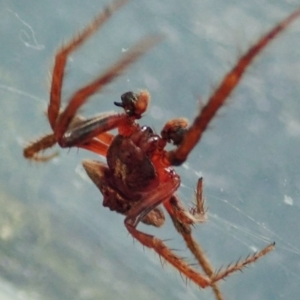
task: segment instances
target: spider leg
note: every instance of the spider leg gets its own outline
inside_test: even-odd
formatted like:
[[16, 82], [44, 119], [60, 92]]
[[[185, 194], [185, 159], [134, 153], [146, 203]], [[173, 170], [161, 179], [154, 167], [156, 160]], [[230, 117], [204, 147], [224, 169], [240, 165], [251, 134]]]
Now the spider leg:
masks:
[[[205, 212], [206, 214], [206, 209], [204, 205], [204, 199], [202, 196], [202, 177], [198, 181], [196, 193], [196, 205], [191, 210], [191, 212], [187, 212], [184, 208], [179, 199], [175, 194], [168, 201], [164, 201], [163, 204], [170, 216], [175, 227], [177, 231], [183, 238], [188, 248], [194, 256], [208, 278], [212, 278], [214, 274], [214, 269], [206, 255], [200, 244], [196, 242], [192, 235], [192, 230], [191, 225], [201, 222], [202, 224], [206, 219]], [[216, 282], [212, 282], [211, 286], [217, 300], [225, 300]], [[197, 216], [196, 221], [194, 215]]]
[[56, 121], [58, 117], [61, 103], [61, 95], [62, 87], [64, 76], [65, 68], [67, 61], [68, 56], [84, 43], [93, 33], [97, 30], [110, 18], [113, 13], [124, 5], [129, 1], [127, 0], [115, 0], [103, 10], [100, 14], [96, 16], [94, 20], [86, 27], [74, 38], [70, 41], [61, 47], [56, 54], [51, 85], [50, 99], [50, 103], [48, 107], [48, 118], [52, 129], [54, 130]]
[[248, 265], [253, 263], [257, 261], [260, 258], [264, 256], [273, 250], [274, 250], [275, 246], [275, 242], [273, 243], [266, 246], [266, 247], [259, 251], [251, 255], [250, 255], [245, 259], [241, 261], [240, 260], [235, 263], [231, 265], [230, 265], [224, 269], [219, 270], [218, 272], [214, 274], [212, 278], [213, 282], [223, 279], [233, 273], [241, 270]]
[[143, 245], [154, 250], [159, 255], [176, 268], [177, 270], [203, 289], [211, 285], [218, 300], [222, 300], [222, 295], [215, 283], [217, 281], [223, 279], [233, 272], [240, 270], [248, 264], [253, 262], [273, 249], [273, 244], [243, 261], [230, 266], [223, 271], [220, 271], [215, 274], [211, 265], [210, 264], [203, 251], [191, 235], [191, 229], [189, 224], [186, 224], [178, 219], [174, 218], [175, 226], [184, 238], [188, 246], [194, 254], [209, 276], [200, 273], [185, 262], [182, 258], [178, 257], [174, 252], [165, 245], [163, 241], [151, 235], [142, 232], [136, 229], [138, 224], [149, 212], [160, 204], [168, 201], [179, 186], [179, 178], [174, 179], [165, 182], [159, 185], [155, 192], [149, 194], [140, 202], [132, 208], [128, 212], [124, 222], [127, 229], [133, 237], [139, 241]]
[[196, 193], [196, 202], [195, 206], [190, 209], [190, 211], [186, 210], [180, 201], [180, 200], [176, 194], [172, 195], [172, 196], [169, 200], [164, 202], [163, 204], [165, 208], [168, 212], [172, 218], [174, 218], [178, 220], [182, 223], [190, 225], [193, 225], [197, 223], [204, 223], [206, 220], [206, 211], [204, 198], [202, 195], [202, 183], [203, 179], [201, 177], [198, 181]]
[[39, 162], [46, 162], [50, 160], [54, 157], [58, 155], [58, 153], [56, 152], [52, 154], [48, 155], [38, 155], [37, 153], [46, 149], [50, 148], [56, 144], [56, 139], [54, 135], [55, 134], [49, 134], [45, 136], [44, 136], [36, 141], [25, 147], [23, 151], [23, 155], [26, 159], [33, 160]]
[[[55, 135], [52, 133], [41, 138], [24, 148], [23, 152], [23, 156], [27, 159], [32, 160], [39, 162], [46, 162], [58, 155], [58, 152], [55, 152], [49, 155], [39, 155], [38, 153], [49, 148], [53, 147], [57, 142]], [[87, 140], [82, 144], [73, 143], [72, 146], [76, 146], [93, 152], [106, 157], [107, 150], [114, 136], [110, 133], [106, 132], [101, 132], [103, 133], [98, 134]], [[74, 127], [75, 133], [79, 131], [75, 129], [78, 127], [79, 129], [85, 122], [81, 120], [76, 122], [76, 126]]]
[[[57, 153], [47, 156], [39, 156], [37, 153], [53, 146], [57, 142], [62, 147], [68, 147], [77, 146], [97, 153], [102, 155], [106, 155], [108, 144], [103, 140], [105, 131], [115, 128], [125, 121], [126, 115], [116, 114], [104, 117], [103, 114], [97, 117], [86, 121], [76, 114], [77, 110], [87, 101], [89, 97], [115, 78], [127, 67], [136, 60], [162, 39], [158, 36], [149, 37], [142, 40], [131, 49], [116, 63], [108, 69], [95, 80], [78, 90], [73, 96], [64, 111], [59, 112], [61, 103], [61, 93], [64, 76], [64, 72], [68, 56], [87, 40], [92, 34], [108, 20], [113, 13], [127, 2], [127, 0], [115, 0], [112, 4], [106, 7], [92, 22], [73, 39], [61, 48], [56, 54], [51, 85], [50, 100], [48, 108], [48, 118], [54, 134], [47, 135], [24, 149], [24, 157], [30, 159], [38, 161], [47, 161], [58, 154]], [[100, 137], [96, 138], [97, 134]]]
[[153, 249], [159, 256], [164, 258], [167, 262], [174, 266], [177, 270], [200, 287], [204, 288], [211, 285], [211, 280], [207, 276], [203, 275], [198, 272], [173, 252], [165, 245], [163, 241], [159, 239], [154, 236], [144, 233], [136, 229], [132, 224], [128, 223], [125, 218], [125, 225], [127, 229], [133, 237], [139, 241], [143, 246]]
[[[215, 295], [217, 300], [222, 300], [223, 298], [222, 294], [216, 284], [216, 282], [228, 276], [232, 273], [241, 270], [248, 265], [253, 263], [274, 249], [275, 243], [270, 244], [258, 252], [248, 256], [247, 258], [229, 266], [223, 270], [215, 271], [201, 246], [195, 240], [192, 235], [191, 225], [195, 224], [195, 219], [194, 215], [198, 215], [198, 222], [202, 222], [206, 220], [205, 215], [206, 210], [204, 204], [202, 189], [202, 177], [198, 181], [196, 193], [196, 205], [189, 213], [185, 210], [178, 197], [174, 195], [167, 201], [163, 203], [171, 218], [176, 229], [182, 236], [188, 248], [192, 253], [202, 268], [207, 277], [211, 279], [211, 286]], [[190, 214], [193, 216], [189, 219]]]
[[125, 53], [119, 60], [93, 81], [81, 88], [74, 94], [63, 112], [59, 116], [54, 130], [57, 140], [59, 141], [62, 139], [78, 109], [87, 102], [89, 97], [102, 89], [106, 85], [122, 73], [128, 66], [134, 62], [151, 48], [155, 45], [161, 40], [161, 36], [151, 36], [143, 39], [139, 42], [132, 48]]
[[[175, 217], [168, 211], [173, 222], [174, 226], [178, 232], [179, 233], [180, 233], [184, 240], [188, 248], [194, 256], [208, 278], [212, 279], [214, 274], [214, 269], [202, 248], [199, 243], [198, 244], [194, 238], [193, 239], [191, 225], [186, 224], [181, 222]], [[212, 288], [217, 300], [222, 300], [224, 299], [220, 290], [216, 282], [212, 281], [211, 284], [210, 284]]]
[[[87, 39], [109, 19], [111, 15], [128, 2], [128, 0], [116, 0], [109, 5], [86, 27], [74, 38], [59, 49], [55, 56], [55, 61], [52, 75], [50, 97], [50, 101], [47, 114], [48, 115], [48, 119], [52, 129], [54, 130], [56, 122], [59, 116], [59, 112], [61, 104], [61, 94], [65, 68], [68, 56], [84, 43]], [[38, 155], [39, 152], [55, 145], [57, 141], [56, 135], [50, 134], [41, 138], [24, 149], [23, 154], [25, 158], [37, 161], [47, 161], [57, 155], [56, 153], [46, 156]], [[100, 154], [107, 153], [100, 141], [91, 141], [89, 144], [82, 147], [94, 151]]]
[[[58, 151], [48, 155], [39, 155], [38, 153], [49, 148], [53, 147], [56, 143], [56, 139], [54, 134], [49, 134], [32, 143], [23, 149], [23, 156], [27, 159], [32, 160], [38, 162], [47, 162], [58, 155]], [[102, 136], [100, 134], [100, 138], [94, 138], [88, 141], [82, 145], [78, 145], [78, 147], [85, 149], [103, 156], [106, 156], [109, 145], [101, 141]]]
[[300, 9], [298, 9], [281, 22], [274, 28], [262, 37], [239, 59], [237, 63], [226, 75], [218, 87], [211, 96], [206, 104], [195, 119], [193, 123], [185, 133], [183, 140], [177, 148], [167, 153], [167, 159], [171, 165], [180, 165], [185, 161], [192, 150], [199, 141], [203, 133], [217, 112], [224, 104], [224, 103], [241, 79], [247, 68], [266, 46], [292, 22], [300, 16]]
[[64, 133], [64, 134], [58, 142], [60, 146], [64, 148], [67, 147], [71, 147], [76, 146], [80, 147], [85, 144], [95, 137], [100, 136], [107, 131], [117, 128], [128, 119], [127, 115], [123, 113], [122, 114], [114, 113], [109, 113], [107, 114], [101, 114], [93, 118], [86, 120], [74, 127], [72, 127]]
[[[27, 159], [33, 160], [39, 162], [46, 162], [50, 160], [59, 154], [56, 152], [49, 155], [38, 155], [38, 152], [45, 150], [54, 146], [57, 142], [56, 138], [54, 134], [48, 134], [24, 148], [23, 152], [23, 156]], [[107, 150], [114, 136], [107, 132], [103, 132], [99, 134], [95, 134], [90, 138], [86, 139], [82, 139], [80, 145], [78, 140], [74, 143], [68, 147], [77, 146], [84, 149], [88, 150], [103, 156], [106, 156]], [[73, 133], [73, 129], [76, 137], [80, 131], [80, 129], [84, 131], [85, 125], [90, 129], [88, 126], [95, 119], [86, 120], [77, 115], [72, 121], [70, 132]], [[87, 136], [84, 132], [82, 136]], [[99, 116], [98, 119], [102, 119]], [[103, 129], [105, 131], [107, 127]]]
[[126, 218], [124, 222], [127, 229], [133, 237], [139, 241], [143, 245], [154, 250], [159, 256], [163, 257], [166, 261], [172, 265], [181, 273], [201, 287], [204, 288], [211, 285], [211, 280], [206, 276], [199, 273], [185, 262], [185, 261], [174, 253], [165, 245], [163, 241], [151, 235], [142, 232], [136, 229], [139, 222], [149, 211], [171, 197], [171, 196], [178, 187], [178, 184], [173, 181], [168, 181], [167, 183], [163, 183], [156, 189], [154, 193], [149, 194], [144, 200], [140, 202], [129, 211]]

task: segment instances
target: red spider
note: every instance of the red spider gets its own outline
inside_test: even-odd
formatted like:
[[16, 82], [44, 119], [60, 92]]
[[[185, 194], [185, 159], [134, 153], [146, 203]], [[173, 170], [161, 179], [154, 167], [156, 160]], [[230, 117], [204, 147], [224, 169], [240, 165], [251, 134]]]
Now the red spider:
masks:
[[[107, 164], [96, 161], [84, 160], [83, 165], [87, 173], [103, 195], [103, 205], [114, 211], [125, 215], [125, 225], [130, 234], [143, 245], [154, 250], [159, 256], [172, 265], [182, 274], [202, 288], [211, 286], [217, 300], [224, 299], [216, 283], [220, 280], [252, 263], [269, 252], [274, 248], [274, 244], [270, 244], [262, 250], [215, 273], [200, 245], [192, 238], [191, 229], [193, 224], [205, 221], [205, 209], [202, 194], [202, 178], [198, 181], [195, 207], [189, 211], [184, 208], [175, 192], [180, 187], [180, 178], [172, 166], [181, 165], [198, 142], [212, 119], [238, 84], [247, 68], [258, 54], [281, 32], [295, 19], [300, 16], [300, 9], [297, 10], [262, 37], [239, 59], [234, 67], [225, 76], [189, 127], [185, 119], [179, 118], [167, 122], [159, 135], [153, 132], [150, 127], [140, 126], [137, 122], [146, 110], [150, 99], [149, 93], [145, 89], [138, 93], [128, 92], [121, 96], [121, 102], [114, 102], [116, 106], [123, 108], [124, 113], [104, 113], [90, 119], [85, 119], [76, 113], [87, 102], [89, 97], [100, 90], [119, 75], [131, 64], [161, 40], [160, 36], [146, 37], [124, 55], [113, 65], [97, 78], [81, 88], [71, 97], [65, 109], [61, 110], [61, 94], [67, 57], [85, 42], [113, 13], [127, 2], [126, 0], [116, 0], [93, 20], [87, 27], [59, 49], [55, 57], [48, 111], [48, 117], [53, 133], [45, 136], [24, 149], [24, 156], [28, 159], [45, 162], [55, 156], [39, 156], [38, 152], [54, 146], [57, 142], [61, 147], [77, 147], [86, 149], [106, 157]], [[139, 222], [158, 227], [164, 223], [164, 216], [159, 204], [162, 204], [170, 216], [176, 229], [183, 237], [188, 247], [203, 269], [203, 275], [168, 248], [162, 240], [137, 230], [137, 226]], [[170, 151], [164, 150], [168, 142], [176, 146]], [[117, 129], [119, 133], [115, 136], [108, 132], [113, 129]]]

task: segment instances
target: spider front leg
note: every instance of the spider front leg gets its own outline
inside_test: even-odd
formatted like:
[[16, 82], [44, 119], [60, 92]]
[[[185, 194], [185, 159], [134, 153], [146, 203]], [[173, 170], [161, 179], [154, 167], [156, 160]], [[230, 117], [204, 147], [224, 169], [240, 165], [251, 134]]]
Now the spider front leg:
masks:
[[[73, 120], [80, 117], [75, 113], [88, 101], [89, 97], [97, 92], [119, 75], [127, 67], [135, 61], [157, 43], [162, 39], [158, 36], [144, 38], [124, 55], [111, 67], [93, 81], [80, 89], [74, 94], [66, 107], [58, 116], [55, 124], [54, 133], [45, 141], [45, 137], [35, 143], [24, 149], [24, 157], [31, 158], [38, 160], [37, 152], [41, 151], [53, 146], [57, 142], [62, 148], [75, 146], [88, 149], [98, 149], [97, 153], [102, 155], [107, 151], [100, 141], [90, 139], [106, 131], [119, 127], [128, 120], [128, 115], [134, 119], [140, 118], [142, 113], [146, 110], [149, 99], [149, 94], [145, 91], [141, 91], [139, 95], [133, 94], [138, 99], [133, 99], [127, 100], [128, 96], [126, 92], [125, 102], [118, 105], [124, 108], [126, 114], [103, 114], [88, 120], [77, 122], [76, 127], [72, 125]], [[134, 102], [134, 106], [127, 107], [128, 103]], [[52, 105], [52, 100], [51, 98], [49, 109]], [[131, 110], [135, 111], [131, 116]], [[88, 142], [89, 146], [84, 145]]]
[[128, 2], [128, 0], [115, 0], [96, 16], [93, 21], [80, 32], [72, 39], [60, 48], [55, 55], [55, 59], [51, 84], [50, 101], [48, 108], [48, 118], [52, 129], [54, 130], [56, 126], [56, 122], [59, 115], [60, 108], [61, 104], [61, 94], [63, 82], [67, 60], [71, 53], [75, 51], [103, 25], [115, 12]]
[[[60, 114], [59, 112], [61, 107], [61, 94], [65, 72], [65, 68], [67, 63], [67, 58], [75, 51], [96, 31], [120, 8], [128, 2], [128, 0], [116, 0], [109, 5], [99, 14], [95, 17], [93, 21], [80, 32], [72, 39], [60, 48], [55, 55], [54, 67], [52, 73], [50, 97], [47, 114], [50, 125], [54, 133], [46, 135], [24, 148], [23, 155], [27, 159], [43, 162], [45, 162], [51, 159], [57, 155], [57, 152], [54, 153], [47, 156], [37, 154], [38, 153], [54, 146], [58, 142], [56, 125]], [[75, 115], [75, 112], [67, 123], [66, 128], [70, 124]], [[97, 147], [93, 146], [92, 148], [96, 148], [100, 149], [104, 147], [98, 143]], [[61, 128], [66, 132], [66, 129]]]
[[[61, 94], [67, 61], [68, 57], [74, 52], [94, 33], [120, 8], [128, 2], [128, 0], [115, 0], [109, 5], [99, 14], [95, 17], [93, 21], [89, 24], [72, 39], [61, 47], [57, 52], [55, 56], [54, 68], [52, 73], [50, 97], [47, 114], [50, 125], [54, 132], [32, 143], [24, 149], [23, 154], [25, 158], [37, 161], [47, 161], [58, 154], [57, 153], [47, 156], [40, 156], [38, 153], [52, 147], [57, 143], [64, 147], [68, 147], [68, 143], [72, 146], [80, 145], [64, 136], [68, 131], [73, 130], [77, 132], [72, 125], [74, 119], [81, 118], [76, 113], [81, 106], [88, 101], [88, 98], [95, 93], [100, 91], [103, 87], [112, 81], [122, 73], [129, 65], [133, 63], [161, 40], [161, 36], [157, 36], [147, 37], [143, 39], [130, 49], [115, 63], [93, 81], [79, 89], [73, 96], [64, 110], [61, 110]], [[91, 140], [81, 147], [93, 151], [97, 149], [97, 153], [102, 154], [106, 152], [105, 142], [101, 144], [101, 137], [97, 140]], [[85, 126], [85, 122], [83, 122], [82, 126]]]
[[[54, 130], [58, 143], [63, 147], [68, 147], [67, 135], [69, 135], [68, 130], [69, 126], [77, 112], [88, 100], [90, 96], [100, 91], [103, 87], [109, 83], [122, 73], [126, 68], [155, 45], [161, 40], [161, 36], [154, 36], [142, 39], [142, 40], [129, 50], [113, 65], [97, 78], [74, 93], [65, 109], [60, 114], [56, 122], [56, 125]], [[148, 102], [148, 92], [146, 96], [143, 91], [137, 96], [139, 100], [131, 99], [124, 104], [120, 104], [125, 110], [126, 115], [128, 115], [126, 106], [129, 102], [136, 101], [133, 107], [128, 108], [127, 110], [134, 109], [138, 112], [131, 117], [140, 118], [142, 113], [146, 110]], [[124, 115], [119, 118], [117, 114], [114, 114], [115, 120], [114, 122], [111, 117], [111, 122], [108, 128], [112, 129], [113, 124], [122, 123], [122, 119]], [[94, 118], [86, 122], [92, 121], [89, 128], [95, 128], [94, 125], [99, 121]], [[99, 122], [102, 122], [102, 116], [100, 116]], [[73, 145], [73, 140], [69, 142]], [[141, 107], [138, 105], [142, 103]]]
[[208, 100], [207, 104], [204, 106], [196, 117], [192, 124], [186, 131], [177, 148], [167, 153], [166, 158], [170, 165], [177, 166], [182, 164], [187, 158], [189, 154], [200, 140], [202, 135], [213, 118], [229, 97], [232, 92], [239, 83], [246, 70], [267, 45], [289, 26], [291, 22], [292, 22], [300, 16], [300, 9], [298, 9], [281, 22], [269, 32], [263, 36], [238, 60], [236, 64], [225, 76], [217, 88]]

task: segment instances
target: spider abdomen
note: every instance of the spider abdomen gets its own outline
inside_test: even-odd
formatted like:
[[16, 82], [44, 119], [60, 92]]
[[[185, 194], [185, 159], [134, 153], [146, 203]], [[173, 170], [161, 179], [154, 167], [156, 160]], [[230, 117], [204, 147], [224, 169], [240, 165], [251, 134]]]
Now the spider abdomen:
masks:
[[121, 135], [116, 136], [110, 146], [107, 153], [107, 161], [110, 174], [111, 174], [110, 179], [111, 184], [128, 198], [133, 200], [142, 193], [149, 192], [159, 185], [159, 181], [156, 170], [149, 156], [149, 149], [153, 147], [153, 136], [149, 135], [149, 133], [144, 131], [140, 131], [129, 137], [125, 137]]

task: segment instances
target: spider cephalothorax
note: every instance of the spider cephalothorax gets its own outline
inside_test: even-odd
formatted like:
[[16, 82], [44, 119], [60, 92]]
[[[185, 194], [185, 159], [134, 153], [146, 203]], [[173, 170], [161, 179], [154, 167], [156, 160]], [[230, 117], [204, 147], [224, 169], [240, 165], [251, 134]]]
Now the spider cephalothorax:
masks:
[[[182, 274], [202, 288], [211, 286], [217, 300], [224, 299], [217, 285], [218, 281], [252, 263], [269, 252], [274, 248], [274, 244], [269, 245], [260, 251], [223, 269], [215, 272], [200, 246], [192, 237], [192, 225], [205, 221], [205, 210], [202, 194], [202, 179], [198, 180], [196, 192], [196, 205], [188, 212], [183, 206], [175, 192], [180, 187], [180, 177], [172, 167], [182, 164], [198, 142], [210, 122], [239, 82], [246, 69], [263, 49], [296, 18], [300, 16], [300, 10], [297, 10], [262, 37], [242, 56], [238, 60], [234, 67], [227, 73], [190, 126], [184, 118], [169, 120], [158, 135], [149, 127], [139, 125], [138, 121], [146, 110], [150, 99], [149, 93], [144, 90], [137, 93], [127, 92], [121, 96], [121, 101], [114, 104], [123, 109], [123, 113], [103, 113], [91, 119], [85, 119], [77, 114], [78, 110], [87, 102], [90, 96], [99, 91], [118, 76], [131, 64], [161, 40], [160, 36], [147, 37], [124, 54], [118, 61], [95, 79], [75, 92], [64, 109], [61, 109], [61, 94], [67, 57], [85, 42], [113, 13], [127, 2], [126, 0], [116, 0], [101, 13], [82, 31], [57, 51], [52, 76], [50, 99], [47, 116], [53, 132], [24, 148], [24, 157], [37, 161], [47, 161], [55, 155], [41, 156], [39, 152], [58, 144], [62, 147], [75, 147], [87, 149], [106, 158], [106, 163], [88, 160], [84, 161], [83, 165], [89, 176], [103, 194], [103, 205], [111, 210], [125, 215], [125, 225], [130, 234], [143, 245], [154, 250], [159, 256], [172, 265]], [[176, 229], [184, 239], [187, 246], [203, 269], [204, 275], [174, 253], [162, 240], [137, 230], [139, 221], [158, 227], [164, 223], [165, 218], [160, 205], [164, 207], [171, 218]], [[166, 144], [173, 144], [173, 150], [167, 151]], [[117, 136], [110, 133], [111, 129], [117, 129]]]

